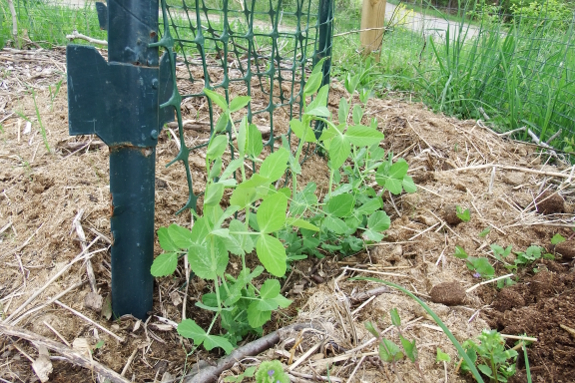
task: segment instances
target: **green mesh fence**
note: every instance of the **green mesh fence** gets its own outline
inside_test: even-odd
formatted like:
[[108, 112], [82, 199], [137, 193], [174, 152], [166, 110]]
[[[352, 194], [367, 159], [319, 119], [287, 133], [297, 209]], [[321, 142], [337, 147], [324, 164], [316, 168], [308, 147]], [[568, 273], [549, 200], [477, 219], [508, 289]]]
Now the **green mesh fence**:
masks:
[[[251, 96], [252, 100], [247, 109], [248, 122], [257, 117], [270, 128], [268, 145], [273, 149], [278, 113], [288, 120], [301, 115], [303, 100], [302, 94], [308, 69], [323, 58], [327, 58], [323, 63], [324, 84], [328, 83], [331, 64], [330, 56], [332, 42], [333, 0], [267, 0], [224, 0], [220, 1], [196, 0], [162, 0], [162, 12], [164, 23], [163, 35], [157, 45], [163, 47], [169, 54], [174, 85], [173, 97], [161, 107], [173, 106], [176, 112], [181, 146], [179, 154], [169, 165], [180, 160], [185, 165], [190, 196], [187, 203], [180, 211], [196, 206], [197, 196], [193, 194], [191, 173], [188, 158], [191, 151], [201, 146], [188, 148], [185, 143], [181, 110], [182, 100], [195, 97], [204, 97], [208, 104], [211, 132], [216, 121], [213, 105], [203, 92], [203, 88], [223, 92], [228, 103], [236, 96]], [[173, 53], [182, 60], [190, 83], [185, 86], [187, 92], [181, 95], [178, 90], [176, 66]]]

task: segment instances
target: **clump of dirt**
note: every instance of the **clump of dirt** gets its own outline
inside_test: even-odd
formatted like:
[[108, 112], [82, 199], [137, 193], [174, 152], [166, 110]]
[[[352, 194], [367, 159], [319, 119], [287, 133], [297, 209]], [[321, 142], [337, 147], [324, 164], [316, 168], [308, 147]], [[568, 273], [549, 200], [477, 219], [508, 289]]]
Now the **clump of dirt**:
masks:
[[461, 217], [460, 219], [457, 215], [457, 210], [456, 205], [451, 204], [446, 206], [445, 206], [443, 210], [443, 217], [446, 222], [451, 226], [455, 226], [462, 222]]
[[449, 282], [443, 282], [433, 286], [430, 292], [431, 301], [435, 303], [440, 303], [449, 306], [454, 306], [463, 304], [466, 297], [466, 291], [460, 283], [456, 281]]
[[536, 201], [537, 211], [543, 214], [550, 214], [561, 213], [565, 212], [565, 201], [557, 192], [546, 191], [539, 196]]
[[563, 259], [567, 261], [575, 258], [575, 240], [567, 240], [567, 241], [560, 243], [555, 246], [555, 250], [558, 254], [562, 255]]

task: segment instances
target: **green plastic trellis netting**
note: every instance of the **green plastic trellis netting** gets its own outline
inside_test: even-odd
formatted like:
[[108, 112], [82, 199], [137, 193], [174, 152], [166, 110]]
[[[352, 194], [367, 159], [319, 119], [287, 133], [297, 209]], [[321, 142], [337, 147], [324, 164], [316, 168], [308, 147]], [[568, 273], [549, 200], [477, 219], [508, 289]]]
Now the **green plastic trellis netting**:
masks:
[[[273, 147], [275, 121], [279, 113], [289, 119], [300, 116], [303, 103], [302, 93], [307, 76], [313, 65], [323, 58], [327, 57], [323, 64], [324, 84], [328, 83], [329, 79], [333, 24], [333, 0], [163, 0], [161, 4], [164, 23], [163, 34], [158, 44], [171, 53], [176, 54], [178, 64], [183, 61], [190, 83], [175, 89], [171, 99], [162, 107], [173, 106], [176, 110], [182, 143], [180, 153], [173, 162], [180, 160], [184, 163], [187, 173], [190, 198], [182, 210], [195, 207], [197, 198], [193, 193], [191, 174], [188, 161], [189, 152], [198, 147], [186, 148], [184, 140], [180, 107], [183, 100], [196, 97], [203, 97], [208, 106], [210, 124], [212, 131], [217, 119], [216, 111], [203, 92], [204, 87], [224, 94], [228, 103], [236, 96], [251, 96], [252, 100], [247, 109], [247, 117], [251, 123], [255, 117], [271, 129], [268, 144]], [[174, 56], [170, 53], [174, 83], [176, 76]]]

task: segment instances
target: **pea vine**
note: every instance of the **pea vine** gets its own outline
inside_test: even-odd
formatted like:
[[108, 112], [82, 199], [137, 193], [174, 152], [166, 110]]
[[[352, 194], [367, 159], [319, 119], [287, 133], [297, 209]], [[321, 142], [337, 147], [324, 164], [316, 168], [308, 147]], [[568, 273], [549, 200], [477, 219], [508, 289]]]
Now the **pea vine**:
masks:
[[[222, 110], [207, 148], [205, 164], [208, 176], [202, 215], [197, 215], [191, 230], [175, 224], [158, 229], [158, 239], [164, 252], [155, 259], [151, 269], [153, 276], [160, 277], [173, 274], [181, 257], [187, 257], [194, 275], [213, 284], [212, 291], [203, 295], [195, 306], [213, 313], [212, 321], [206, 331], [192, 319], [185, 319], [178, 325], [178, 334], [193, 339], [195, 347], [202, 345], [208, 350], [219, 347], [229, 354], [240, 340], [251, 331], [261, 335], [263, 325], [270, 320], [273, 311], [290, 305], [292, 301], [282, 296], [279, 278], [284, 277], [291, 261], [309, 256], [321, 257], [328, 253], [348, 254], [362, 250], [366, 243], [381, 241], [390, 225], [390, 218], [383, 209], [382, 193], [386, 190], [397, 195], [403, 191], [414, 192], [417, 188], [408, 174], [408, 163], [401, 158], [394, 162], [392, 154], [379, 147], [385, 136], [378, 130], [377, 118], [373, 118], [366, 124], [365, 108], [370, 92], [359, 88], [361, 75], [347, 77], [345, 84], [351, 96], [340, 101], [337, 121], [333, 122], [328, 107], [328, 85], [321, 86], [321, 61], [314, 68], [303, 90], [303, 96], [306, 102], [301, 119], [291, 119], [290, 130], [300, 141], [292, 153], [287, 136], [282, 136], [282, 147], [262, 159], [263, 144], [261, 132], [244, 117], [239, 123], [234, 122], [231, 114], [247, 107], [251, 97], [236, 97], [228, 104], [223, 96], [206, 88], [204, 93]], [[300, 188], [297, 177], [302, 173], [302, 157], [306, 146], [311, 144], [326, 152], [329, 158], [329, 189], [320, 202], [316, 194], [316, 183], [310, 182]], [[241, 259], [241, 271], [232, 277], [227, 271], [231, 256]], [[252, 269], [247, 266], [246, 258], [254, 251], [261, 264]], [[232, 152], [236, 157], [224, 167], [224, 156]], [[320, 135], [313, 129], [318, 120], [325, 126]], [[352, 97], [356, 90], [360, 95], [360, 104], [352, 105]], [[226, 188], [232, 190], [229, 202], [222, 202]], [[217, 323], [222, 330], [220, 335], [213, 335], [212, 331]], [[258, 278], [266, 271], [266, 278]], [[286, 182], [280, 181], [287, 174]], [[250, 163], [257, 166], [248, 169]]]

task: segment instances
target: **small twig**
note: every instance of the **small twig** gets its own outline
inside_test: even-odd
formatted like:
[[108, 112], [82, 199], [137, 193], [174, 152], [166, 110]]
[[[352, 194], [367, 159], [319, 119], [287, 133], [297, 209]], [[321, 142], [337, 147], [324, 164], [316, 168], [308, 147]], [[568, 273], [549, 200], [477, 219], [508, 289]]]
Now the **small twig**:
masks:
[[72, 41], [76, 39], [86, 40], [90, 43], [104, 45], [108, 46], [108, 42], [105, 40], [101, 40], [92, 38], [88, 36], [84, 35], [80, 33], [76, 30], [75, 30], [71, 33], [73, 34], [66, 35], [66, 39]]
[[0, 229], [0, 234], [1, 234], [11, 227], [12, 226], [12, 222], [9, 222], [9, 223], [5, 225], [5, 226]]
[[29, 355], [21, 348], [15, 343], [12, 345], [24, 356], [31, 362], [34, 363], [34, 359]]
[[60, 300], [56, 300], [53, 302], [68, 310], [85, 321], [92, 324], [116, 339], [121, 343], [122, 343], [126, 340], [125, 339], [115, 334], [109, 330], [102, 326], [96, 322], [85, 316], [79, 312], [59, 301]]
[[367, 356], [363, 355], [359, 362], [354, 369], [349, 377], [347, 382], [350, 383], [353, 381], [353, 378], [359, 368], [365, 359], [366, 357]]
[[71, 347], [70, 343], [55, 329], [49, 324], [45, 321], [43, 321], [43, 324], [49, 328], [55, 335], [63, 341], [66, 346]]
[[441, 223], [442, 222], [438, 222], [424, 230], [408, 239], [408, 241], [410, 241], [418, 237], [431, 230]]
[[136, 348], [130, 356], [127, 361], [125, 365], [120, 374], [121, 376], [125, 376], [126, 373], [129, 367], [133, 361], [135, 357], [138, 350], [138, 348]]
[[15, 336], [26, 340], [32, 342], [37, 345], [41, 345], [60, 354], [68, 361], [76, 365], [78, 365], [93, 371], [102, 376], [109, 379], [111, 383], [130, 383], [130, 381], [124, 378], [112, 370], [106, 367], [94, 360], [91, 360], [81, 355], [70, 348], [50, 339], [36, 334], [23, 329], [18, 328], [9, 325], [4, 322], [0, 322], [0, 332], [8, 336]]
[[487, 284], [503, 279], [510, 277], [514, 275], [512, 272], [511, 274], [509, 274], [492, 279], [484, 281], [474, 285], [466, 290], [466, 293], [468, 293], [474, 290], [482, 285]]

